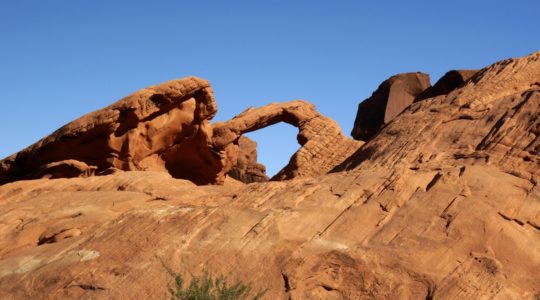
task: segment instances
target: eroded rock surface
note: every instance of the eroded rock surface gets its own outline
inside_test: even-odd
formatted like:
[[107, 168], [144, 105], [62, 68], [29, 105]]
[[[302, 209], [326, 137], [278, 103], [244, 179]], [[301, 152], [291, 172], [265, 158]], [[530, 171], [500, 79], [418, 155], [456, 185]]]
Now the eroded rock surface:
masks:
[[[176, 177], [188, 179], [202, 184], [216, 181], [216, 176], [222, 168], [220, 157], [211, 152], [211, 127], [209, 121], [218, 111], [209, 82], [192, 76], [184, 79], [171, 81], [141, 90], [107, 107], [84, 116], [68, 124], [26, 149], [0, 161], [0, 184], [16, 180], [42, 177], [40, 169], [49, 164], [69, 160], [81, 162], [95, 169], [95, 173], [98, 174], [112, 168], [126, 171], [131, 170], [155, 170], [168, 172]], [[72, 177], [71, 174], [59, 177]]]
[[416, 97], [415, 101], [421, 101], [421, 100], [447, 94], [461, 86], [475, 74], [479, 71], [477, 70], [451, 70], [442, 77], [432, 86], [426, 89], [426, 90]]
[[195, 77], [175, 80], [141, 90], [107, 107], [84, 116], [66, 125], [42, 140], [22, 151], [0, 161], [0, 184], [23, 179], [84, 177], [109, 174], [119, 171], [164, 171], [176, 178], [188, 179], [197, 184], [223, 184], [228, 174], [246, 183], [266, 181], [265, 168], [256, 162], [256, 146], [241, 135], [282, 121], [299, 128], [298, 141], [302, 147], [293, 156], [288, 165], [273, 179], [280, 180], [325, 174], [360, 147], [363, 143], [345, 137], [336, 122], [318, 113], [314, 106], [305, 101], [293, 101], [285, 103], [276, 103], [246, 111], [226, 123], [209, 124], [209, 120], [218, 112], [209, 82]]
[[[540, 51], [527, 57], [502, 61], [482, 70], [463, 86], [449, 93], [413, 104], [329, 174], [277, 182], [216, 186], [197, 186], [190, 181], [175, 179], [165, 172], [123, 172], [111, 175], [82, 178], [18, 181], [0, 186], [0, 290], [4, 299], [40, 298], [95, 299], [158, 299], [167, 297], [167, 283], [173, 282], [162, 264], [175, 269], [187, 278], [205, 269], [215, 274], [232, 274], [244, 282], [252, 281], [256, 288], [269, 288], [266, 299], [537, 299], [540, 294], [540, 228]], [[250, 118], [256, 111], [274, 121], [276, 113], [252, 110], [235, 121], [217, 126], [224, 129], [215, 141], [225, 146], [243, 130], [260, 126]], [[276, 115], [284, 116], [297, 110], [286, 106]]]
[[241, 136], [238, 140], [238, 154], [236, 163], [228, 173], [231, 177], [245, 183], [262, 182], [268, 181], [269, 179], [266, 175], [266, 167], [257, 161], [257, 143], [247, 137]]
[[429, 75], [423, 73], [417, 72], [415, 73], [404, 73], [393, 76], [383, 82], [372, 95], [371, 97], [366, 99], [359, 104], [357, 114], [351, 135], [356, 139], [366, 141], [372, 138], [380, 129], [383, 125], [388, 123], [406, 108], [412, 104], [415, 98], [425, 90], [431, 86]]
[[221, 151], [225, 151], [233, 145], [233, 141], [237, 140], [242, 134], [253, 131], [281, 122], [290, 124], [298, 128], [297, 140], [301, 147], [291, 158], [288, 164], [271, 179], [276, 180], [283, 180], [302, 177], [311, 177], [325, 174], [359, 148], [364, 143], [350, 139], [345, 136], [336, 122], [320, 114], [313, 105], [305, 101], [299, 100], [283, 103], [274, 103], [258, 108], [250, 108], [227, 122], [215, 124], [213, 134], [213, 146]]

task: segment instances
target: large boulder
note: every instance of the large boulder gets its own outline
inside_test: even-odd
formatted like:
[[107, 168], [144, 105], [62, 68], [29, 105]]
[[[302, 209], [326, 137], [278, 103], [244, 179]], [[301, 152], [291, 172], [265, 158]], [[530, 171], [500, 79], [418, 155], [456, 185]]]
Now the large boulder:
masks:
[[478, 70], [451, 70], [443, 76], [431, 87], [427, 89], [419, 95], [417, 97], [414, 101], [418, 101], [442, 95], [445, 95], [460, 87], [475, 74], [478, 73]]
[[[49, 164], [68, 160], [81, 162], [94, 169], [96, 174], [109, 173], [111, 169], [128, 171], [139, 170], [165, 171], [178, 178], [184, 178], [200, 184], [217, 182], [216, 176], [223, 168], [221, 157], [210, 150], [212, 130], [209, 121], [218, 111], [209, 82], [195, 77], [189, 77], [183, 79], [170, 81], [138, 91], [103, 109], [93, 112], [73, 121], [31, 146], [5, 159], [0, 162], [0, 184], [21, 179], [29, 179], [42, 177], [42, 168]], [[56, 171], [55, 177], [73, 177], [74, 172], [70, 171], [64, 176]]]
[[417, 72], [415, 73], [404, 73], [393, 76], [381, 83], [377, 90], [371, 96], [360, 103], [351, 135], [354, 139], [366, 141], [370, 139], [379, 131], [381, 127], [388, 123], [395, 117], [411, 104], [418, 95], [431, 86], [429, 74]]

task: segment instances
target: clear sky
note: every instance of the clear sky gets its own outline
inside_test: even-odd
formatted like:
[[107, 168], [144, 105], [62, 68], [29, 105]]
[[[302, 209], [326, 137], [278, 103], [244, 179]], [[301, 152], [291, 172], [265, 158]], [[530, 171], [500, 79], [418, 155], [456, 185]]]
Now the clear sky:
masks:
[[[214, 120], [227, 120], [250, 106], [261, 106], [271, 102], [305, 99], [315, 104], [320, 112], [336, 120], [347, 135], [351, 131], [358, 103], [370, 95], [380, 82], [396, 73], [420, 71], [429, 73], [433, 83], [449, 69], [479, 68], [508, 57], [523, 56], [540, 49], [540, 0], [443, 1], [385, 0], [362, 1], [316, 0], [250, 1], [164, 0], [145, 1], [1, 0], [0, 5], [0, 108], [0, 157], [5, 157], [35, 142], [64, 124], [84, 114], [101, 108], [141, 88], [172, 79], [193, 75], [211, 80], [220, 111]], [[248, 135], [259, 143], [259, 157], [272, 175], [287, 163], [290, 156], [298, 147], [295, 137], [297, 130], [288, 125], [277, 125]]]

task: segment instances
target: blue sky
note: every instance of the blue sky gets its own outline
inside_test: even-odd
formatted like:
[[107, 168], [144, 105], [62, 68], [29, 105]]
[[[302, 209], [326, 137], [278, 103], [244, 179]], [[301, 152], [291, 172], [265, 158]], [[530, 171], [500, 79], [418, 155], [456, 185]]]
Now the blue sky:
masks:
[[[540, 41], [538, 37], [540, 1], [469, 1], [460, 0], [446, 1], [337, 1], [290, 0], [284, 1], [207, 1], [203, 0], [133, 1], [94, 0], [90, 1], [31, 1], [1, 1], [0, 8], [0, 100], [2, 112], [0, 120], [0, 157], [5, 157], [35, 142], [64, 124], [86, 113], [103, 107], [141, 88], [168, 80], [193, 75], [208, 79], [212, 83], [219, 108], [216, 121], [229, 119], [250, 106], [259, 106], [274, 102], [305, 99], [315, 104], [320, 112], [336, 120], [347, 135], [351, 132], [358, 102], [369, 96], [381, 81], [396, 73], [420, 71], [429, 73], [433, 83], [448, 70], [459, 68], [479, 68], [508, 57], [523, 56], [540, 49]], [[259, 157], [272, 175], [286, 164], [290, 156], [298, 147], [296, 143], [296, 129], [284, 124], [264, 129], [248, 135], [259, 143]]]

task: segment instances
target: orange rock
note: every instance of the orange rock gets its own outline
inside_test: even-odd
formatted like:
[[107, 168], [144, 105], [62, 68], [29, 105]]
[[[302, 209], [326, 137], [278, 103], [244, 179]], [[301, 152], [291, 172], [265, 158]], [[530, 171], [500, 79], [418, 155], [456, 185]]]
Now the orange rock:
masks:
[[[211, 129], [209, 121], [218, 111], [209, 83], [204, 80], [193, 77], [171, 81], [141, 90], [105, 108], [84, 116], [66, 125], [30, 147], [0, 162], [0, 183], [23, 179], [36, 178], [35, 171], [49, 164], [67, 160], [78, 161], [94, 169], [97, 174], [111, 168], [122, 170], [154, 170], [167, 171], [177, 177], [186, 178], [199, 183], [206, 183], [215, 181], [214, 175], [221, 169], [220, 158], [210, 151], [211, 137]], [[63, 176], [57, 173], [56, 177], [71, 177], [71, 175]]]
[[438, 80], [433, 86], [428, 88], [415, 98], [415, 102], [425, 99], [447, 94], [461, 86], [475, 74], [479, 71], [477, 70], [451, 70]]
[[384, 125], [388, 123], [411, 104], [418, 95], [431, 86], [429, 75], [423, 73], [418, 72], [414, 73], [404, 73], [395, 75], [384, 81], [372, 95], [371, 97], [366, 99], [359, 104], [357, 114], [351, 135], [356, 139], [366, 141], [373, 137]]
[[[229, 274], [258, 288], [268, 288], [267, 299], [534, 299], [540, 296], [540, 200], [540, 51], [527, 57], [499, 62], [482, 70], [462, 86], [446, 94], [415, 103], [396, 117], [375, 136], [345, 158], [338, 156], [319, 158], [324, 152], [316, 147], [321, 136], [332, 136], [346, 145], [338, 130], [303, 102], [293, 102], [249, 110], [235, 119], [215, 125], [214, 149], [233, 149], [242, 132], [281, 120], [299, 125], [299, 142], [316, 156], [300, 155], [306, 162], [294, 165], [300, 175], [286, 181], [200, 187], [188, 180], [176, 179], [166, 172], [132, 171], [85, 178], [22, 180], [0, 185], [0, 289], [5, 299], [43, 298], [60, 299], [159, 299], [168, 297], [167, 284], [173, 282], [164, 266], [172, 268], [189, 280], [189, 276], [207, 270], [213, 274]], [[309, 114], [322, 123], [310, 123]], [[328, 173], [325, 167], [338, 164]]]
[[238, 140], [238, 155], [237, 162], [228, 173], [229, 176], [245, 183], [260, 182], [265, 182], [270, 179], [266, 176], [266, 167], [263, 165], [257, 162], [257, 143], [247, 137], [241, 136]]
[[[112, 174], [116, 171], [134, 171], [138, 170], [167, 172], [176, 178], [188, 179], [197, 184], [223, 184], [229, 171], [243, 181], [267, 181], [263, 167], [255, 161], [256, 156], [246, 157], [245, 150], [238, 146], [248, 147], [244, 139], [242, 144], [241, 134], [281, 122], [286, 122], [299, 128], [298, 141], [302, 146], [283, 170], [273, 178], [278, 180], [289, 179], [300, 176], [310, 176], [323, 174], [329, 171], [342, 159], [353, 153], [362, 143], [345, 137], [335, 122], [319, 114], [312, 105], [304, 101], [296, 101], [280, 104], [272, 104], [245, 112], [225, 123], [210, 124], [209, 120], [215, 115], [217, 109], [209, 82], [193, 77], [171, 81], [141, 90], [107, 107], [84, 116], [66, 125], [44, 139], [0, 162], [0, 184], [22, 179], [71, 177]], [[317, 166], [307, 162], [317, 160]]]
[[[297, 140], [301, 147], [291, 158], [288, 164], [271, 179], [274, 180], [283, 180], [302, 177], [316, 176], [328, 173], [341, 161], [350, 155], [364, 143], [350, 139], [345, 136], [336, 122], [320, 114], [311, 103], [301, 100], [282, 103], [273, 103], [256, 109], [250, 108], [227, 122], [214, 124], [213, 143], [215, 148], [224, 151], [230, 148], [237, 139], [244, 133], [256, 130], [281, 122], [291, 124], [299, 129]], [[235, 164], [234, 160], [230, 165]]]

